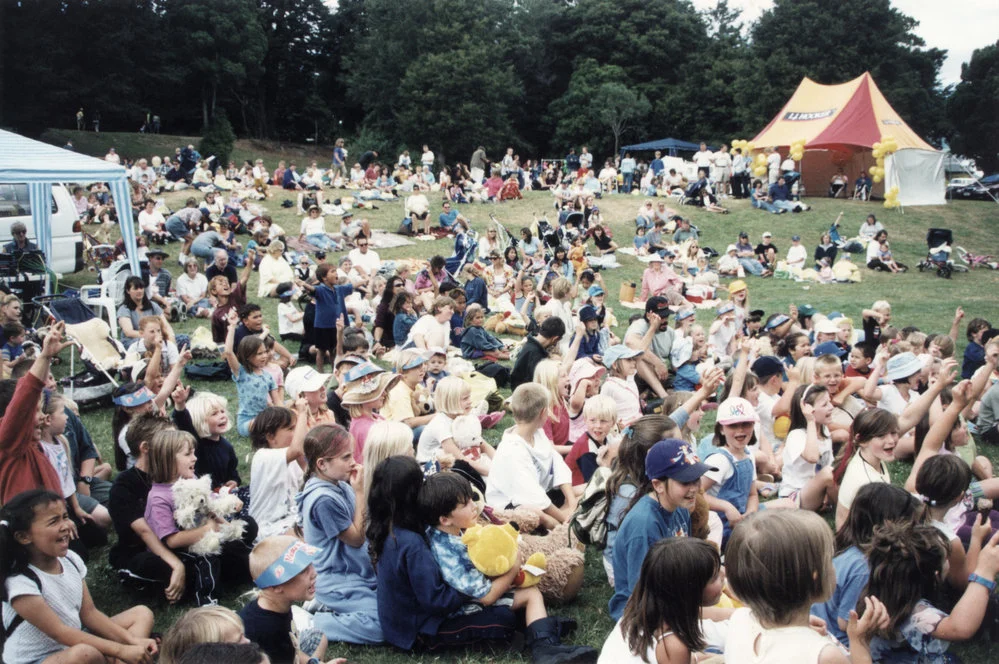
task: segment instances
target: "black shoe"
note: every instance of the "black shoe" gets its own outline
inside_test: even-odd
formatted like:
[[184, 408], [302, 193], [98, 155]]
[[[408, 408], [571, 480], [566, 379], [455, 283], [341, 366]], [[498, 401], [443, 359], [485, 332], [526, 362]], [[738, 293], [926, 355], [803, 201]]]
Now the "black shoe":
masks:
[[559, 625], [556, 619], [548, 617], [537, 621], [527, 627], [525, 633], [527, 644], [530, 648], [532, 663], [537, 664], [585, 664], [596, 663], [600, 651], [588, 646], [570, 646], [562, 644], [559, 634]]

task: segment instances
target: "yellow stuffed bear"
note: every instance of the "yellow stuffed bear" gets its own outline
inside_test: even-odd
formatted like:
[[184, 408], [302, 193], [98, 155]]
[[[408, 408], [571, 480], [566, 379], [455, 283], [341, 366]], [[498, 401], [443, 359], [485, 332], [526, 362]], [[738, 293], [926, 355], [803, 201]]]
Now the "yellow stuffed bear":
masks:
[[[469, 558], [478, 570], [488, 577], [497, 577], [507, 573], [518, 562], [518, 532], [511, 524], [501, 525], [477, 525], [465, 531], [461, 541], [467, 546]], [[538, 552], [531, 555], [523, 565], [521, 571], [513, 585], [520, 588], [527, 588], [538, 584], [547, 564], [545, 553]]]

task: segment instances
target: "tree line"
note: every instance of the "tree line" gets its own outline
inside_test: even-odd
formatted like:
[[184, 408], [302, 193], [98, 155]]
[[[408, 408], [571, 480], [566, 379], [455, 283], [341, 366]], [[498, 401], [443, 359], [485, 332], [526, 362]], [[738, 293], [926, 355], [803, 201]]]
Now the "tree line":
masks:
[[477, 144], [495, 153], [512, 144], [523, 155], [562, 155], [568, 145], [587, 144], [596, 154], [609, 154], [618, 142], [667, 137], [715, 142], [753, 135], [780, 109], [804, 75], [824, 84], [847, 81], [869, 70], [893, 106], [929, 142], [951, 139], [969, 151], [982, 126], [962, 126], [963, 117], [988, 118], [997, 97], [995, 76], [980, 75], [958, 85], [960, 111], [948, 108], [953, 91], [940, 85], [938, 76], [945, 52], [927, 47], [914, 33], [916, 22], [883, 0], [779, 0], [750, 26], [723, 0], [711, 11], [699, 12], [687, 0], [342, 0], [330, 4], [317, 0], [0, 0], [0, 123], [31, 135], [49, 127], [74, 127], [77, 109], [100, 114], [102, 130], [137, 131], [149, 115], [159, 115], [163, 133], [196, 134], [224, 113], [240, 136], [301, 141], [312, 136], [324, 144], [346, 134], [358, 148], [390, 151], [427, 142], [446, 159], [464, 161]]

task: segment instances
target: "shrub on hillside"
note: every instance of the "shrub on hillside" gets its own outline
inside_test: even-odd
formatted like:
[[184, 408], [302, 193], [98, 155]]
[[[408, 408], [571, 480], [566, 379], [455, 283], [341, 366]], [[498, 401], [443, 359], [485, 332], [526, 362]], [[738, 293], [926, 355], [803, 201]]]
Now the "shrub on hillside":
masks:
[[212, 164], [212, 168], [220, 166], [224, 169], [227, 165], [236, 139], [234, 131], [224, 112], [218, 111], [204, 133], [199, 148], [200, 153], [206, 158], [213, 155], [216, 157], [216, 161]]

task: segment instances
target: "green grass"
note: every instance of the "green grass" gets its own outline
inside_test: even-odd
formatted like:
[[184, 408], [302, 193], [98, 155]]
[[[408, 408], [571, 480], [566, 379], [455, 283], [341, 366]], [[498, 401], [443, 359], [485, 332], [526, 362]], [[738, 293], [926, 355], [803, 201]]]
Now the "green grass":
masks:
[[[999, 220], [999, 207], [988, 203], [958, 202], [946, 206], [908, 209], [904, 214], [889, 211], [874, 203], [809, 199], [813, 212], [774, 216], [755, 211], [745, 201], [727, 201], [733, 213], [721, 216], [686, 207], [682, 210], [702, 230], [702, 244], [722, 250], [746, 229], [755, 243], [766, 229], [774, 233], [774, 242], [785, 252], [792, 234], [800, 234], [811, 252], [820, 235], [841, 210], [845, 212], [842, 227], [847, 234], [854, 232], [869, 212], [875, 213], [889, 231], [897, 259], [914, 267], [926, 253], [925, 234], [929, 227], [951, 227], [959, 244], [980, 253], [992, 249]], [[978, 270], [946, 280], [914, 271], [896, 276], [863, 271], [863, 283], [852, 285], [804, 285], [788, 281], [749, 279], [751, 305], [769, 312], [786, 311], [790, 304], [812, 304], [820, 311], [841, 310], [859, 324], [861, 310], [880, 298], [893, 303], [893, 325], [915, 325], [927, 332], [947, 333], [956, 305], [964, 306], [968, 319], [979, 315], [996, 322], [999, 316], [996, 296], [999, 272]], [[586, 559], [586, 583], [577, 601], [554, 611], [577, 618], [581, 626], [573, 641], [599, 647], [613, 625], [606, 612], [610, 593], [597, 551], [590, 550]], [[150, 604], [157, 613], [157, 629], [165, 630], [183, 609], [168, 606], [154, 597], [133, 598], [122, 592], [101, 550], [91, 560], [90, 586], [100, 607], [111, 614], [139, 601]], [[478, 231], [483, 232], [492, 212], [514, 232], [530, 223], [532, 213], [551, 213], [551, 196], [532, 192], [522, 201], [489, 206], [463, 205], [461, 211]], [[476, 652], [414, 657], [385, 648], [350, 648], [334, 644], [328, 656], [346, 656], [352, 661], [402, 662], [407, 661], [525, 661], [521, 654]], [[619, 245], [629, 246], [633, 235], [633, 218], [643, 198], [616, 196], [599, 202]], [[621, 336], [633, 311], [615, 304], [622, 281], [640, 281], [643, 264], [630, 256], [621, 255], [621, 268], [603, 272], [610, 303], [621, 324], [616, 331]], [[113, 458], [109, 410], [85, 412], [83, 418], [105, 458]], [[440, 240], [379, 252], [383, 259], [451, 254], [452, 240]], [[373, 227], [394, 231], [403, 215], [401, 202], [379, 203], [378, 210], [357, 213], [369, 219]], [[299, 216], [279, 206], [284, 196], [279, 194], [265, 206], [290, 235], [297, 233]], [[988, 644], [966, 644], [953, 648], [968, 662], [991, 662]], [[237, 449], [243, 481], [249, 481], [248, 441], [232, 432], [230, 439]], [[217, 392], [235, 403], [236, 391], [230, 382], [196, 384], [197, 388]], [[276, 328], [276, 300], [259, 301], [272, 328]], [[82, 273], [68, 276], [64, 285], [92, 284], [93, 274]], [[908, 472], [909, 464], [897, 463], [892, 470], [895, 483], [902, 484]], [[502, 430], [512, 422], [509, 417], [485, 434], [495, 444]], [[241, 589], [235, 589], [222, 600], [227, 606], [239, 607]], [[177, 207], [188, 192], [168, 195], [169, 203]], [[710, 311], [698, 311], [698, 322], [708, 324], [713, 317]], [[198, 321], [177, 325], [178, 332], [191, 332]], [[166, 263], [173, 275], [180, 274], [175, 260]], [[255, 293], [257, 276], [250, 277], [250, 293]], [[999, 463], [999, 454], [986, 448], [994, 463]], [[158, 138], [128, 134], [136, 141]], [[431, 215], [439, 213], [439, 202], [433, 202]], [[957, 354], [963, 353], [963, 331]], [[177, 245], [166, 248], [175, 257]]]

